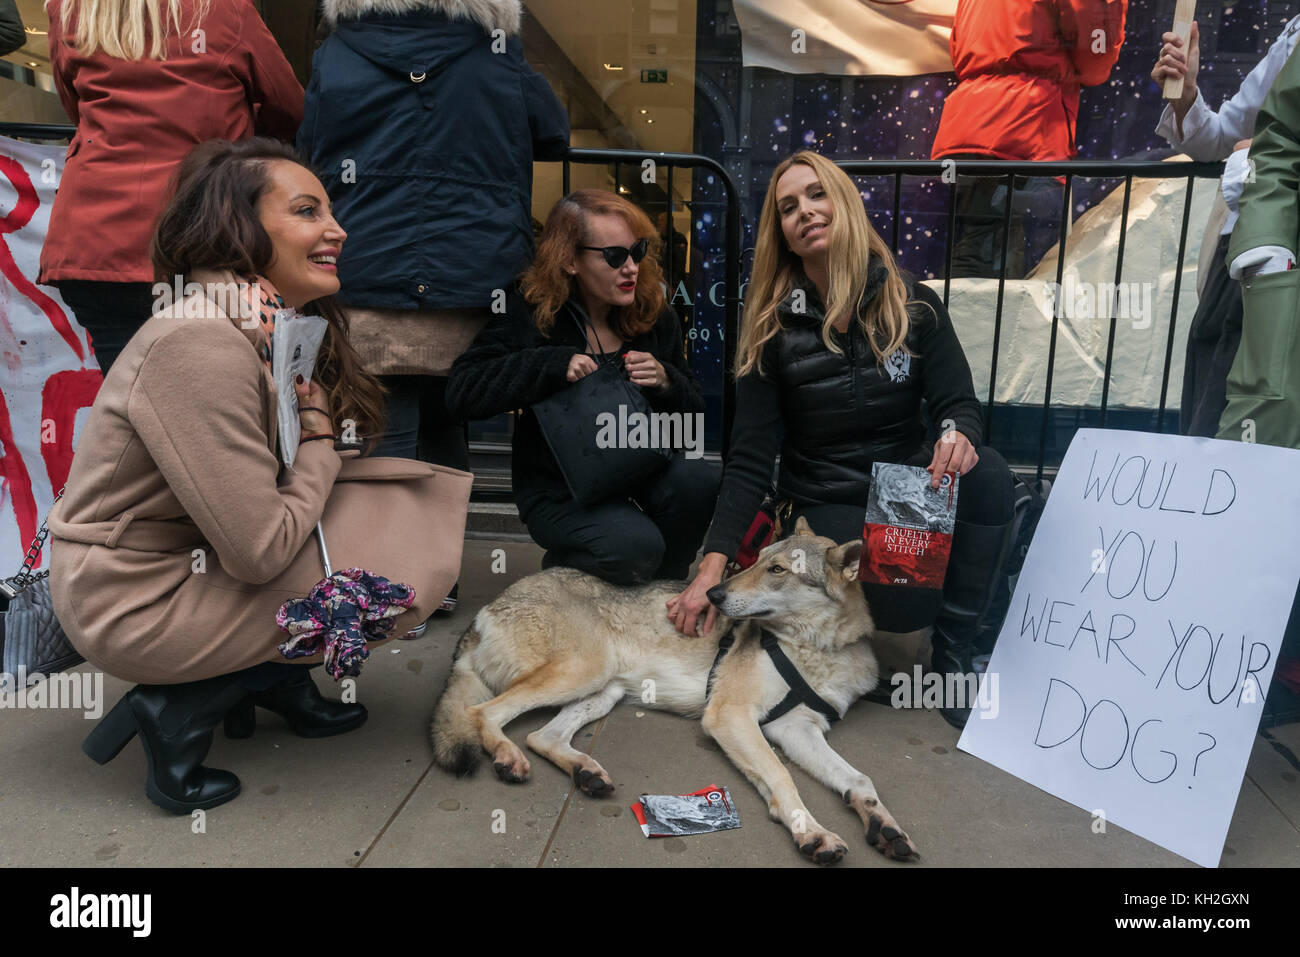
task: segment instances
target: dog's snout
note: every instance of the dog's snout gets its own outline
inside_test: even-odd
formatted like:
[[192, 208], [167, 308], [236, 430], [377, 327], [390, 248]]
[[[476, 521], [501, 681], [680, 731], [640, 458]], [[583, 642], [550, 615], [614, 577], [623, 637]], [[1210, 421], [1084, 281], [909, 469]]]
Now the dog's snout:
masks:
[[710, 589], [706, 592], [706, 596], [713, 605], [718, 606], [725, 596], [725, 586], [720, 584]]

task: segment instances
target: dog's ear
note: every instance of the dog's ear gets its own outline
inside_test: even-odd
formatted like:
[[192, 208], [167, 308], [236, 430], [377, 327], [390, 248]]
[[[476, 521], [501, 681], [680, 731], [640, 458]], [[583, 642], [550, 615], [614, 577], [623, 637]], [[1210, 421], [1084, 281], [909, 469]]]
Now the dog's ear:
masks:
[[828, 582], [837, 577], [842, 581], [852, 581], [857, 579], [859, 571], [859, 562], [864, 544], [860, 538], [838, 546], [826, 552], [826, 570]]
[[804, 516], [800, 515], [796, 522], [794, 529], [794, 534], [805, 534], [811, 536], [815, 535], [811, 527]]

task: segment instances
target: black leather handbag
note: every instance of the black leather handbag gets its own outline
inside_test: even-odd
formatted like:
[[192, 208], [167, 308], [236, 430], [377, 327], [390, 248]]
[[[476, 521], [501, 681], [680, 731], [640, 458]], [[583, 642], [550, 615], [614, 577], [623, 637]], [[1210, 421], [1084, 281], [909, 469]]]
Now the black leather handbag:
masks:
[[[575, 500], [585, 507], [625, 493], [666, 466], [675, 453], [671, 448], [630, 448], [620, 429], [640, 416], [650, 423], [651, 407], [642, 390], [628, 379], [618, 356], [606, 358], [594, 328], [590, 332], [601, 352], [597, 370], [531, 406], [547, 443]], [[564, 307], [586, 337], [590, 322], [580, 307], [571, 301]], [[603, 412], [612, 415], [614, 443], [609, 442], [611, 419], [601, 420]], [[647, 429], [642, 434], [656, 434]]]

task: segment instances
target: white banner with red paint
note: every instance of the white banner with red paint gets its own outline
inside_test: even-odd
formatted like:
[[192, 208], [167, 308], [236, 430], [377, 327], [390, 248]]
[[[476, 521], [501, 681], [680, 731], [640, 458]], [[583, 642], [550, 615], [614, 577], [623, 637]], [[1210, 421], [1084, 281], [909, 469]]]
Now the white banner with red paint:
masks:
[[[92, 404], [102, 380], [86, 334], [51, 286], [36, 286], [39, 259], [64, 158], [65, 147], [34, 145], [0, 136], [0, 360], [0, 567], [0, 577], [14, 574], [69, 472], [78, 428]], [[48, 554], [42, 554], [36, 568], [47, 567]]]
[[747, 67], [762, 67], [799, 74], [910, 76], [953, 71], [949, 43], [958, 0], [735, 0], [734, 8], [741, 31], [743, 64]]

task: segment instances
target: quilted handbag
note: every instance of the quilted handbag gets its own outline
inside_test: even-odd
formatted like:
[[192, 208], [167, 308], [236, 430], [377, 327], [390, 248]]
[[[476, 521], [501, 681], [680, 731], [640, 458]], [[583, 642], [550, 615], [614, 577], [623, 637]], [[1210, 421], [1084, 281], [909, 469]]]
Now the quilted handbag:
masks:
[[[29, 547], [20, 571], [10, 579], [0, 581], [0, 603], [6, 606], [0, 612], [0, 691], [15, 692], [19, 683], [29, 685], [45, 676], [65, 670], [85, 660], [70, 643], [53, 610], [47, 570], [32, 573], [35, 560], [49, 535], [45, 522]], [[55, 501], [63, 495], [61, 490]]]

